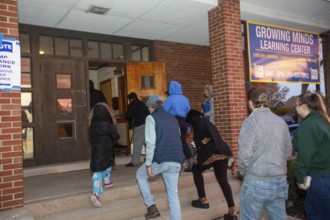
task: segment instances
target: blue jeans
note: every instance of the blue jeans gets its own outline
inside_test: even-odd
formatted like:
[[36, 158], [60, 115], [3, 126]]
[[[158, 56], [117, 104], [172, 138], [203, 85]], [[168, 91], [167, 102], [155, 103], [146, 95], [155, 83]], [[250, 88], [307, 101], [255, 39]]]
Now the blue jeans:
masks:
[[311, 174], [310, 176], [312, 177], [311, 182], [310, 188], [307, 191], [307, 195], [305, 199], [305, 208], [307, 216], [308, 219], [315, 220], [326, 220], [330, 218], [330, 174]]
[[278, 178], [263, 180], [245, 179], [243, 182], [240, 193], [240, 218], [243, 220], [254, 220], [258, 219], [263, 209], [265, 209], [270, 220], [287, 220], [286, 207], [285, 202], [288, 197], [288, 184], [285, 176]]
[[[168, 198], [168, 202], [170, 213], [170, 220], [181, 220], [181, 210], [180, 203], [178, 195], [178, 187], [179, 173], [181, 169], [181, 166], [177, 166], [169, 165], [166, 163], [158, 163], [153, 162], [151, 166], [153, 174], [156, 175], [161, 174], [164, 180], [166, 188]], [[150, 190], [150, 187], [148, 181], [149, 177], [147, 173], [145, 164], [143, 164], [138, 170], [136, 174], [136, 178], [146, 206], [149, 207], [155, 204], [154, 202], [154, 198]]]
[[100, 172], [95, 172], [93, 173], [92, 182], [92, 188], [93, 194], [95, 194], [99, 195], [103, 193], [103, 183], [106, 184], [110, 183], [110, 180], [112, 167], [110, 167], [105, 170], [106, 171]]

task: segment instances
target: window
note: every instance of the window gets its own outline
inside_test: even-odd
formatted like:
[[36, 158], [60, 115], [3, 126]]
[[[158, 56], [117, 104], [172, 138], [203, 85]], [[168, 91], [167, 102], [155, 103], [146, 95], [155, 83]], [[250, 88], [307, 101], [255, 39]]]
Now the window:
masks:
[[101, 58], [108, 59], [112, 59], [112, 55], [111, 44], [109, 43], [100, 43], [101, 57]]
[[113, 59], [123, 59], [124, 57], [124, 55], [123, 50], [124, 52], [123, 46], [122, 44], [113, 44]]
[[121, 44], [115, 44], [103, 42], [89, 41], [88, 44], [88, 54], [90, 58], [95, 58], [112, 59], [116, 59], [116, 60], [125, 58], [124, 57], [123, 52], [123, 45]]
[[70, 98], [58, 98], [57, 101], [57, 114], [65, 114], [72, 113], [72, 99]]
[[21, 87], [24, 88], [31, 88], [31, 59], [29, 58], [23, 58], [22, 56], [21, 61]]
[[74, 122], [61, 122], [57, 124], [57, 135], [59, 139], [62, 139], [73, 138], [73, 134]]
[[29, 35], [27, 34], [20, 34], [19, 38], [20, 42], [21, 49], [21, 53], [30, 53], [30, 42]]
[[59, 89], [71, 89], [71, 74], [56, 74], [56, 88]]
[[54, 43], [55, 41], [55, 53], [56, 55], [65, 56], [69, 56], [69, 52], [68, 47], [69, 49], [69, 43], [68, 39], [62, 38], [55, 38]]
[[99, 46], [98, 42], [89, 41], [88, 44], [88, 54], [90, 58], [99, 58]]
[[53, 39], [52, 37], [42, 36], [40, 36], [39, 39], [40, 46], [39, 50], [39, 54], [44, 55], [52, 55], [54, 54], [54, 50]]
[[141, 76], [141, 88], [144, 89], [149, 89], [154, 88], [154, 77], [153, 75], [150, 75], [146, 76]]
[[39, 54], [42, 55], [54, 55], [63, 56], [82, 57], [83, 55], [83, 51], [82, 40], [54, 37], [56, 38], [45, 36], [40, 36], [39, 39], [40, 48], [39, 49]]
[[80, 40], [70, 39], [69, 42], [70, 56], [77, 57], [81, 57], [83, 56], [83, 52], [82, 41]]
[[33, 121], [33, 117], [32, 96], [32, 92], [21, 92], [21, 110], [22, 126], [22, 130], [23, 150], [23, 158], [25, 159], [29, 159], [33, 158], [34, 152], [34, 147], [33, 140], [34, 142], [33, 133], [33, 127], [32, 125]]
[[149, 47], [145, 46], [132, 45], [132, 49], [131, 47], [132, 53], [132, 61], [147, 61], [151, 60], [149, 58]]

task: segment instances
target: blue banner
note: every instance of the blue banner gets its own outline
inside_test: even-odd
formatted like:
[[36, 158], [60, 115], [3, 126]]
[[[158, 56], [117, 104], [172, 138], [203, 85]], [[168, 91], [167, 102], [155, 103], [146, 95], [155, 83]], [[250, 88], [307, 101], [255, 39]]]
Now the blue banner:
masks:
[[253, 22], [247, 22], [248, 47], [249, 55], [250, 79], [251, 82], [268, 82], [281, 83], [285, 82], [296, 83], [313, 83], [318, 84], [320, 83], [319, 62], [319, 35], [315, 33], [262, 24]]

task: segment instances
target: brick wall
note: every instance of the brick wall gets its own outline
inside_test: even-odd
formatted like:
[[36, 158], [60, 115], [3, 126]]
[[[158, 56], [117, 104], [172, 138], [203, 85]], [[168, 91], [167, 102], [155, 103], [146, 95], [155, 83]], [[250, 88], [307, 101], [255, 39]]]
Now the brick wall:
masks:
[[[210, 43], [212, 70], [212, 79], [216, 95], [214, 100], [215, 106], [215, 112], [216, 124], [224, 138], [230, 146], [234, 154], [235, 159], [237, 162], [237, 150], [238, 148], [237, 141], [242, 121], [246, 118], [247, 114], [245, 79], [243, 60], [242, 42], [241, 33], [240, 6], [240, 0], [220, 0], [218, 6], [209, 12], [209, 27]], [[237, 170], [237, 163], [234, 169]]]
[[[20, 91], [16, 91], [6, 92], [0, 91], [0, 211], [9, 209], [18, 208], [23, 206], [23, 175], [22, 142], [21, 118]], [[18, 39], [18, 23], [17, 0], [1, 0], [0, 5], [0, 33], [5, 35], [4, 37], [14, 38]]]
[[154, 50], [156, 62], [157, 61], [166, 63], [167, 73], [167, 82], [168, 84], [171, 80], [175, 80], [182, 84], [183, 94], [188, 97], [192, 108], [197, 108], [195, 109], [201, 110], [201, 104], [204, 100], [203, 93], [203, 85], [210, 84], [212, 81], [210, 57], [210, 50], [208, 46], [202, 46], [169, 42], [159, 41], [154, 41]]

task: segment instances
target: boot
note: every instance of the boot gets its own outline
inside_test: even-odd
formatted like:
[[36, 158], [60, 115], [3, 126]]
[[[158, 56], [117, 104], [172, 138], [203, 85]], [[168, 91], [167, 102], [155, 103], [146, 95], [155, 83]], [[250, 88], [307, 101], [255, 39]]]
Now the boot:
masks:
[[238, 220], [238, 219], [237, 215], [233, 215], [235, 216], [228, 214], [230, 213], [226, 214], [225, 214], [223, 219], [226, 220]]
[[147, 213], [145, 215], [145, 219], [149, 219], [154, 218], [160, 216], [160, 214], [156, 206], [157, 205], [153, 205], [147, 208]]

